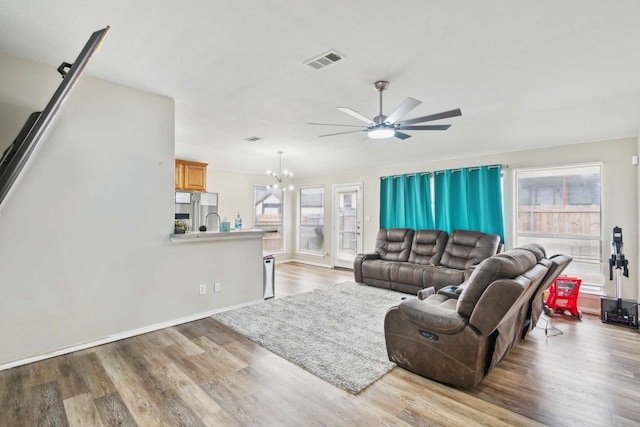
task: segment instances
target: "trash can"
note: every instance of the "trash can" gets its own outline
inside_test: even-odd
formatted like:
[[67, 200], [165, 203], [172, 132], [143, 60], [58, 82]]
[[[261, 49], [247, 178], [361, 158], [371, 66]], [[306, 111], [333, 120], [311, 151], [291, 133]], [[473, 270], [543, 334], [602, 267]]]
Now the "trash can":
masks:
[[274, 290], [275, 268], [275, 259], [272, 255], [268, 255], [263, 257], [263, 295], [264, 299], [274, 298], [275, 294]]

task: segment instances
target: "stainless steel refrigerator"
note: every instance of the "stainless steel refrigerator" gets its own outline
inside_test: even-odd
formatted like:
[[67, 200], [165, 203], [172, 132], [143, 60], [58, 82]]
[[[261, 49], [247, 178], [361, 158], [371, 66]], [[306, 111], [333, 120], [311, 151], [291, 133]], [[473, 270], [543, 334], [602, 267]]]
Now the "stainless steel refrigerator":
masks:
[[176, 191], [175, 196], [175, 219], [184, 221], [188, 231], [198, 231], [200, 226], [206, 225], [208, 230], [213, 230], [219, 228], [218, 203], [218, 193]]

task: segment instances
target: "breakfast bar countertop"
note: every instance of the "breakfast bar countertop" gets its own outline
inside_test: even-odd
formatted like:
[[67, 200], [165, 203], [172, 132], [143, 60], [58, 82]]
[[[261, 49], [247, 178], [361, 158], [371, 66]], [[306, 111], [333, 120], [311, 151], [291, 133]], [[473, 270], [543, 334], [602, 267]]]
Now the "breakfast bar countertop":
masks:
[[240, 230], [233, 230], [226, 232], [222, 232], [217, 230], [201, 232], [197, 231], [178, 234], [170, 234], [171, 241], [177, 243], [199, 242], [210, 241], [231, 240], [253, 238], [261, 238], [265, 233], [276, 232], [276, 230], [252, 229], [244, 229]]

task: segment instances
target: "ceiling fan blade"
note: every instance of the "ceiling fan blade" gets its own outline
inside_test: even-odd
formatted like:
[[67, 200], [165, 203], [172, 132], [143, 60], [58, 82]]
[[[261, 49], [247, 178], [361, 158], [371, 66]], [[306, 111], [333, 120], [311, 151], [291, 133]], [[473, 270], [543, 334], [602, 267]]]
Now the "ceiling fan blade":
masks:
[[403, 140], [411, 137], [412, 136], [401, 132], [396, 131], [394, 136], [398, 138]]
[[318, 137], [324, 137], [338, 135], [353, 133], [366, 131], [366, 129], [362, 129], [364, 130], [349, 131], [345, 132], [336, 133], [321, 135]]
[[452, 110], [435, 114], [430, 115], [416, 118], [403, 121], [399, 123], [402, 126], [410, 125], [415, 123], [419, 123], [447, 118], [461, 116], [461, 109], [456, 109]]
[[338, 124], [320, 123], [308, 123], [306, 124], [313, 125], [331, 126], [335, 126], [352, 127], [362, 128], [365, 126], [358, 125], [354, 125]]
[[447, 124], [448, 125], [429, 125], [407, 126], [401, 126], [396, 129], [403, 130], [446, 130], [452, 126]]
[[337, 109], [354, 117], [370, 125], [375, 125], [376, 123], [357, 112], [347, 107], [337, 107]]
[[412, 110], [422, 103], [422, 102], [413, 98], [409, 97], [404, 101], [386, 118], [385, 123], [393, 124]]

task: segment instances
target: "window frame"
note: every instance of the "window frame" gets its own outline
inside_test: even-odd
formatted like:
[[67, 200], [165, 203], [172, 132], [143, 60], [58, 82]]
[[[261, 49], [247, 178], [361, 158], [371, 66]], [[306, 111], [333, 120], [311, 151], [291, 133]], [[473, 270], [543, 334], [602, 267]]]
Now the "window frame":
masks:
[[302, 191], [306, 190], [317, 189], [322, 190], [322, 204], [321, 208], [322, 212], [322, 221], [323, 235], [325, 238], [326, 209], [325, 200], [325, 187], [322, 185], [312, 186], [300, 187], [297, 192], [298, 196], [296, 226], [296, 253], [304, 255], [322, 257], [325, 255], [325, 243], [326, 239], [323, 238], [322, 246], [319, 251], [305, 250], [300, 247], [301, 229], [303, 225], [301, 224], [302, 214]]
[[[514, 168], [513, 177], [513, 219], [512, 223], [513, 243], [515, 248], [519, 245], [518, 240], [519, 235], [518, 231], [519, 191], [519, 183], [520, 173], [540, 171], [561, 171], [574, 168], [587, 167], [597, 167], [599, 171], [599, 193], [598, 197], [599, 203], [599, 274], [590, 274], [591, 278], [598, 276], [599, 284], [595, 280], [583, 279], [580, 292], [599, 295], [603, 295], [605, 286], [607, 282], [604, 269], [604, 263], [606, 259], [604, 255], [604, 243], [605, 239], [603, 233], [603, 203], [602, 199], [603, 179], [603, 162], [587, 162], [547, 166]], [[565, 271], [561, 274], [568, 275], [572, 275], [573, 273]], [[553, 255], [553, 253], [547, 253], [547, 257]], [[529, 197], [531, 197], [531, 190], [529, 190]], [[568, 270], [571, 271], [571, 263]], [[565, 255], [574, 256], [568, 253]]]
[[285, 211], [285, 192], [281, 189], [268, 189], [266, 185], [253, 184], [253, 206], [254, 228], [263, 229], [269, 227], [261, 226], [256, 215], [257, 198], [256, 200], [257, 188], [261, 188], [267, 191], [279, 191], [281, 196], [281, 214], [279, 226], [280, 230], [279, 236], [280, 244], [280, 249], [265, 249], [265, 246], [269, 240], [276, 240], [274, 239], [269, 239], [271, 233], [265, 233], [263, 240], [263, 255], [281, 254], [286, 252], [285, 244], [286, 244], [284, 223]]

